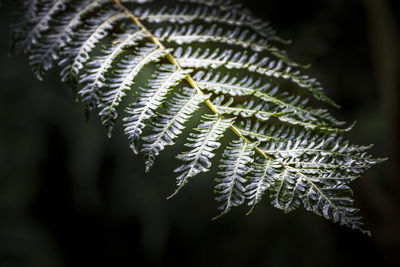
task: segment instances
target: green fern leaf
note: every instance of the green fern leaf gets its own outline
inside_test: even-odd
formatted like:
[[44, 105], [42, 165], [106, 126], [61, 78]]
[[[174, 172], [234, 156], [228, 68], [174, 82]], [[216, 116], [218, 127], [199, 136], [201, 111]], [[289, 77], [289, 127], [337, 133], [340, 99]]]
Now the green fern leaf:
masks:
[[[267, 193], [272, 199], [272, 205], [288, 213], [300, 206], [329, 220], [362, 231], [362, 224], [353, 203], [352, 192], [349, 185], [371, 166], [383, 161], [368, 154], [369, 146], [351, 145], [344, 136], [354, 126], [342, 127], [345, 123], [337, 120], [326, 109], [316, 108], [311, 100], [319, 100], [337, 106], [324, 92], [319, 82], [303, 73], [305, 66], [290, 59], [285, 51], [279, 48], [279, 44], [288, 42], [280, 38], [269, 24], [254, 16], [251, 11], [232, 0], [25, 0], [21, 5], [13, 26], [13, 42], [16, 50], [29, 54], [30, 63], [38, 79], [57, 63], [62, 66], [61, 79], [69, 85], [83, 104], [85, 112], [96, 110], [109, 136], [120, 116], [131, 147], [135, 153], [142, 152], [145, 157], [146, 172], [154, 165], [155, 158], [167, 145], [173, 145], [195, 113], [202, 113], [200, 124], [190, 132], [185, 145], [190, 149], [176, 156], [183, 163], [174, 171], [178, 173], [176, 193], [193, 177], [210, 169], [218, 148], [224, 143], [229, 129], [239, 138], [230, 143], [224, 150], [215, 189], [220, 206], [221, 215], [246, 202], [251, 207], [249, 214]], [[288, 91], [287, 84], [297, 90]]]

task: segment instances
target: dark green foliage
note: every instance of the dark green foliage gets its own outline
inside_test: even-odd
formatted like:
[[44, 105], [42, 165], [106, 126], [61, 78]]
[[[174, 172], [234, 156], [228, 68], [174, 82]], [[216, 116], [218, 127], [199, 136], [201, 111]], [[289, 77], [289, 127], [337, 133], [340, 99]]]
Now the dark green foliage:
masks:
[[366, 152], [369, 147], [350, 145], [343, 136], [351, 127], [343, 128], [344, 123], [337, 120], [326, 110], [310, 106], [309, 97], [337, 106], [325, 95], [319, 82], [303, 73], [303, 66], [289, 59], [285, 52], [275, 46], [286, 42], [278, 37], [268, 23], [254, 17], [248, 10], [230, 0], [178, 0], [174, 1], [126, 0], [30, 0], [23, 3], [14, 25], [14, 46], [16, 50], [27, 53], [34, 71], [39, 79], [57, 62], [62, 66], [61, 77], [76, 91], [86, 111], [98, 110], [101, 121], [110, 136], [120, 114], [132, 149], [135, 153], [142, 152], [145, 156], [146, 171], [150, 170], [158, 154], [168, 145], [174, 145], [176, 140], [183, 132], [185, 125], [202, 106], [208, 106], [209, 113], [203, 114], [201, 123], [191, 131], [186, 144], [189, 150], [178, 155], [183, 164], [175, 170], [178, 174], [176, 193], [193, 177], [210, 169], [214, 157], [229, 129], [238, 136], [224, 150], [215, 189], [222, 216], [247, 200], [252, 210], [265, 194], [270, 194], [273, 206], [288, 212], [302, 205], [308, 210], [340, 224], [361, 230], [362, 224], [353, 205], [352, 192], [348, 184], [359, 177], [368, 168], [383, 160], [373, 158]]

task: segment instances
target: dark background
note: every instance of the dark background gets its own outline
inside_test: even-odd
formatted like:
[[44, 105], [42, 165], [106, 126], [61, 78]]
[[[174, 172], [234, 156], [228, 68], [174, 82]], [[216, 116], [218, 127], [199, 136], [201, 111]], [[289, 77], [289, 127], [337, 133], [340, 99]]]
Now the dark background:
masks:
[[361, 208], [366, 228], [372, 231], [372, 237], [336, 225], [301, 209], [286, 215], [270, 206], [267, 197], [250, 216], [245, 216], [246, 207], [234, 209], [230, 214], [216, 221], [209, 220], [217, 214], [213, 193], [213, 174], [202, 175], [192, 181], [172, 200], [165, 199], [175, 188], [173, 170], [177, 163], [171, 156], [183, 147], [168, 149], [163, 153], [150, 174], [145, 174], [142, 158], [132, 154], [120, 129], [116, 130], [112, 139], [106, 138], [105, 131], [95, 116], [86, 124], [80, 103], [74, 102], [70, 93], [59, 81], [59, 76], [52, 72], [43, 83], [35, 79], [24, 56], [14, 54], [9, 50], [11, 13], [13, 1], [6, 2], [0, 9], [0, 216], [0, 266], [56, 267], [61, 266], [341, 266], [395, 266], [400, 252], [400, 218], [399, 200], [400, 192], [398, 131], [399, 49], [399, 0], [271, 0], [257, 1], [244, 1], [258, 16], [270, 21], [282, 37], [294, 41], [287, 48], [292, 58], [302, 63], [312, 63], [312, 68], [308, 72], [322, 81], [328, 95], [341, 105], [343, 109], [332, 111], [338, 118], [359, 123], [348, 137], [357, 144], [376, 144], [371, 153], [381, 157], [390, 157], [389, 161], [373, 168], [365, 174], [365, 178], [353, 183], [357, 208]]

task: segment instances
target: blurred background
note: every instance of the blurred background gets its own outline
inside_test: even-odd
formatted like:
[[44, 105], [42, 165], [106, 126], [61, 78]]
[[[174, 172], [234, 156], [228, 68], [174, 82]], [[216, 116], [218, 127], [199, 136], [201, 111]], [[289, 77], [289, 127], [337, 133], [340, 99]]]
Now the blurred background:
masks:
[[307, 72], [320, 80], [329, 96], [341, 105], [343, 109], [331, 111], [339, 118], [351, 122], [357, 119], [358, 123], [348, 137], [353, 143], [364, 144], [374, 143], [373, 154], [379, 157], [390, 157], [388, 161], [369, 170], [364, 178], [352, 184], [355, 192], [356, 206], [360, 208], [367, 229], [371, 230], [372, 237], [336, 225], [302, 209], [286, 215], [272, 207], [266, 197], [250, 216], [245, 216], [248, 207], [236, 208], [228, 215], [216, 221], [209, 220], [216, 215], [218, 203], [213, 199], [214, 172], [193, 179], [173, 200], [164, 199], [175, 190], [173, 170], [178, 164], [171, 156], [183, 147], [168, 149], [160, 156], [151, 174], [145, 174], [142, 158], [132, 154], [120, 127], [116, 130], [112, 139], [108, 139], [96, 115], [86, 124], [81, 105], [74, 102], [70, 92], [60, 83], [57, 73], [50, 73], [44, 82], [39, 82], [32, 73], [25, 56], [13, 54], [9, 47], [10, 37], [9, 25], [14, 2], [6, 1], [0, 8], [0, 206], [0, 266], [56, 267], [61, 266], [250, 266], [351, 266], [369, 264], [379, 266], [397, 266], [400, 249], [400, 198], [398, 112], [400, 81], [400, 46], [399, 40], [400, 0], [270, 0], [266, 1], [242, 0], [259, 17], [269, 20], [283, 38], [292, 40], [293, 44], [286, 47], [291, 58], [301, 63], [312, 63], [312, 68]]

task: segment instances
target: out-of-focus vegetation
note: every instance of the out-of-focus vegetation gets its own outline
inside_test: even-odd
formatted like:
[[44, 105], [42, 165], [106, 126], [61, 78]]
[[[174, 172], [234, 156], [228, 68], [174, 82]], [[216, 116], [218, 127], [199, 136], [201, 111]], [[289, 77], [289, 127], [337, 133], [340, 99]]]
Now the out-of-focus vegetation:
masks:
[[356, 206], [360, 207], [366, 226], [374, 234], [371, 238], [336, 225], [300, 210], [286, 215], [275, 209], [265, 200], [254, 211], [251, 216], [244, 216], [246, 208], [239, 208], [217, 221], [210, 220], [216, 213], [217, 204], [212, 193], [214, 173], [199, 176], [189, 184], [172, 200], [164, 200], [175, 189], [173, 170], [177, 163], [171, 156], [177, 154], [179, 145], [164, 152], [151, 173], [145, 175], [141, 158], [132, 154], [121, 129], [116, 130], [113, 139], [107, 139], [103, 128], [95, 116], [86, 124], [81, 105], [74, 102], [70, 92], [61, 84], [57, 73], [50, 73], [45, 82], [37, 81], [29, 68], [26, 57], [12, 54], [9, 48], [11, 12], [14, 5], [11, 0], [1, 7], [0, 78], [0, 266], [163, 266], [171, 264], [193, 266], [349, 266], [374, 263], [380, 266], [395, 266], [396, 254], [399, 250], [399, 199], [400, 193], [398, 128], [399, 50], [399, 1], [355, 0], [262, 1], [248, 0], [244, 2], [259, 16], [271, 21], [282, 37], [293, 40], [293, 44], [287, 47], [290, 55], [295, 60], [313, 65], [309, 72], [320, 79], [328, 95], [342, 106], [342, 110], [331, 110], [340, 118], [347, 121], [358, 120], [357, 125], [349, 137], [355, 144], [375, 143], [374, 154], [378, 156], [389, 156], [390, 160], [366, 172], [365, 179], [354, 182]]

